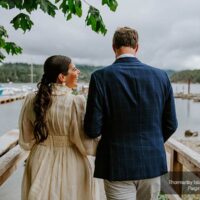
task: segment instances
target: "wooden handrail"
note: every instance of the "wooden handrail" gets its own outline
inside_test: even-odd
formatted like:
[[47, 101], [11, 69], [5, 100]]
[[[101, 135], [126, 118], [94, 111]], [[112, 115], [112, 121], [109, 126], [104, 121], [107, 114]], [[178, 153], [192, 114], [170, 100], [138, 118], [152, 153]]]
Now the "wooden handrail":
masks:
[[9, 178], [16, 169], [20, 161], [22, 161], [27, 155], [27, 153], [20, 148], [18, 144], [19, 131], [16, 129], [14, 130], [12, 130], [0, 137], [0, 186]]
[[[169, 171], [172, 172], [179, 172], [177, 173], [172, 173], [170, 179], [173, 181], [182, 181], [182, 177], [184, 169], [186, 169], [192, 173], [196, 173], [194, 174], [200, 177], [200, 154], [196, 152], [190, 148], [178, 141], [172, 138], [171, 138], [166, 142], [165, 146], [166, 150], [169, 154], [170, 156], [170, 160]], [[180, 198], [182, 195], [182, 186], [181, 184], [178, 184], [173, 186], [173, 188]], [[176, 198], [170, 198], [173, 199], [178, 199]]]
[[178, 152], [178, 156], [179, 161], [183, 164], [186, 164], [180, 159], [179, 159], [180, 157], [189, 158], [190, 164], [194, 167], [196, 168], [194, 169], [199, 169], [200, 172], [200, 154], [196, 152], [190, 148], [178, 141], [172, 138], [170, 138], [165, 145], [168, 152], [172, 150], [176, 152]]
[[13, 147], [17, 145], [17, 144], [19, 133], [18, 129], [13, 129], [15, 130], [12, 130], [8, 132], [2, 136], [0, 138], [0, 157], [8, 151]]

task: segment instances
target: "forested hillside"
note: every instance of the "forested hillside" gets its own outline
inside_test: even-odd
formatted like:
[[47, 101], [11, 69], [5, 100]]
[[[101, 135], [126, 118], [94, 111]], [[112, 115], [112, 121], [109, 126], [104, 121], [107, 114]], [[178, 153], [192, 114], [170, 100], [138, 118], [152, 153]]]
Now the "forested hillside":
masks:
[[200, 70], [183, 70], [185, 71], [180, 71], [173, 74], [172, 75], [170, 78], [172, 82], [188, 82], [189, 78], [191, 82], [194, 83], [200, 83]]
[[[24, 82], [26, 83], [31, 82], [31, 66], [30, 64], [22, 63], [5, 63], [0, 66], [0, 82], [4, 83], [9, 82]], [[165, 70], [170, 78], [172, 82], [188, 82], [188, 78], [189, 79], [194, 83], [200, 83], [200, 70], [187, 70], [181, 71]], [[89, 82], [91, 73], [98, 69], [103, 68], [101, 67], [97, 67], [85, 65], [77, 65], [81, 72], [79, 79], [80, 81]], [[39, 82], [43, 72], [42, 65], [35, 65], [34, 63], [33, 68], [33, 82]]]
[[[2, 83], [11, 82], [15, 82], [17, 83], [22, 82], [26, 83], [31, 82], [31, 66], [30, 64], [22, 63], [5, 63], [7, 64], [2, 64], [0, 67], [0, 82]], [[91, 73], [96, 70], [101, 68], [102, 67], [97, 67], [82, 65], [77, 65], [81, 72], [79, 78], [80, 81], [88, 82], [90, 78]], [[41, 78], [43, 72], [42, 65], [33, 65], [33, 82], [39, 82]]]

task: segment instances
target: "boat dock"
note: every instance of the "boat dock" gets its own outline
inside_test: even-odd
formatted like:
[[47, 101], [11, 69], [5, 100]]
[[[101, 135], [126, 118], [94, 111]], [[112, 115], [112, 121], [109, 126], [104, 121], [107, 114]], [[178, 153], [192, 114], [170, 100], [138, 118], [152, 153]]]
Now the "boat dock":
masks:
[[195, 102], [200, 102], [200, 94], [191, 94], [193, 93], [187, 94], [181, 92], [179, 93], [175, 93], [174, 96], [176, 98], [184, 99], [189, 100], [193, 100]]
[[12, 102], [17, 100], [21, 100], [25, 98], [27, 94], [21, 94], [23, 95], [11, 96], [4, 96], [0, 97], [0, 104], [2, 104]]

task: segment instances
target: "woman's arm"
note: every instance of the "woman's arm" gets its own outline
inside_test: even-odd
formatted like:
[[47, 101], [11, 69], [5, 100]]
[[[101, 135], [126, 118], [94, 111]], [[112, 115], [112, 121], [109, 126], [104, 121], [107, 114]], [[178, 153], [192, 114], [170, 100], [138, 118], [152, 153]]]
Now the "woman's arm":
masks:
[[19, 122], [19, 145], [25, 150], [30, 150], [35, 143], [35, 140], [33, 130], [34, 130], [33, 125], [34, 112], [33, 109], [33, 101], [34, 95], [32, 92], [30, 95], [29, 93], [26, 97], [20, 113]]

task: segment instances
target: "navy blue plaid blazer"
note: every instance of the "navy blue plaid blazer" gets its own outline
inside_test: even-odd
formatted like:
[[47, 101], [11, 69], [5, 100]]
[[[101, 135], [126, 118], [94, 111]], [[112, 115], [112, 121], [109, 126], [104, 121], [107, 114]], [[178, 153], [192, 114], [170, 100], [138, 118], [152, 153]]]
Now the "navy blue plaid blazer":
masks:
[[171, 85], [167, 75], [164, 71], [144, 64], [134, 57], [124, 57], [116, 60], [112, 65], [96, 71], [92, 74], [89, 86], [89, 90], [86, 113], [84, 123], [84, 128], [87, 135], [93, 139], [101, 135], [101, 139], [98, 145], [96, 155], [94, 176], [112, 181], [129, 180], [136, 180], [157, 177], [167, 172], [166, 155], [164, 147], [164, 143], [175, 131], [177, 127], [177, 122], [173, 94]]

